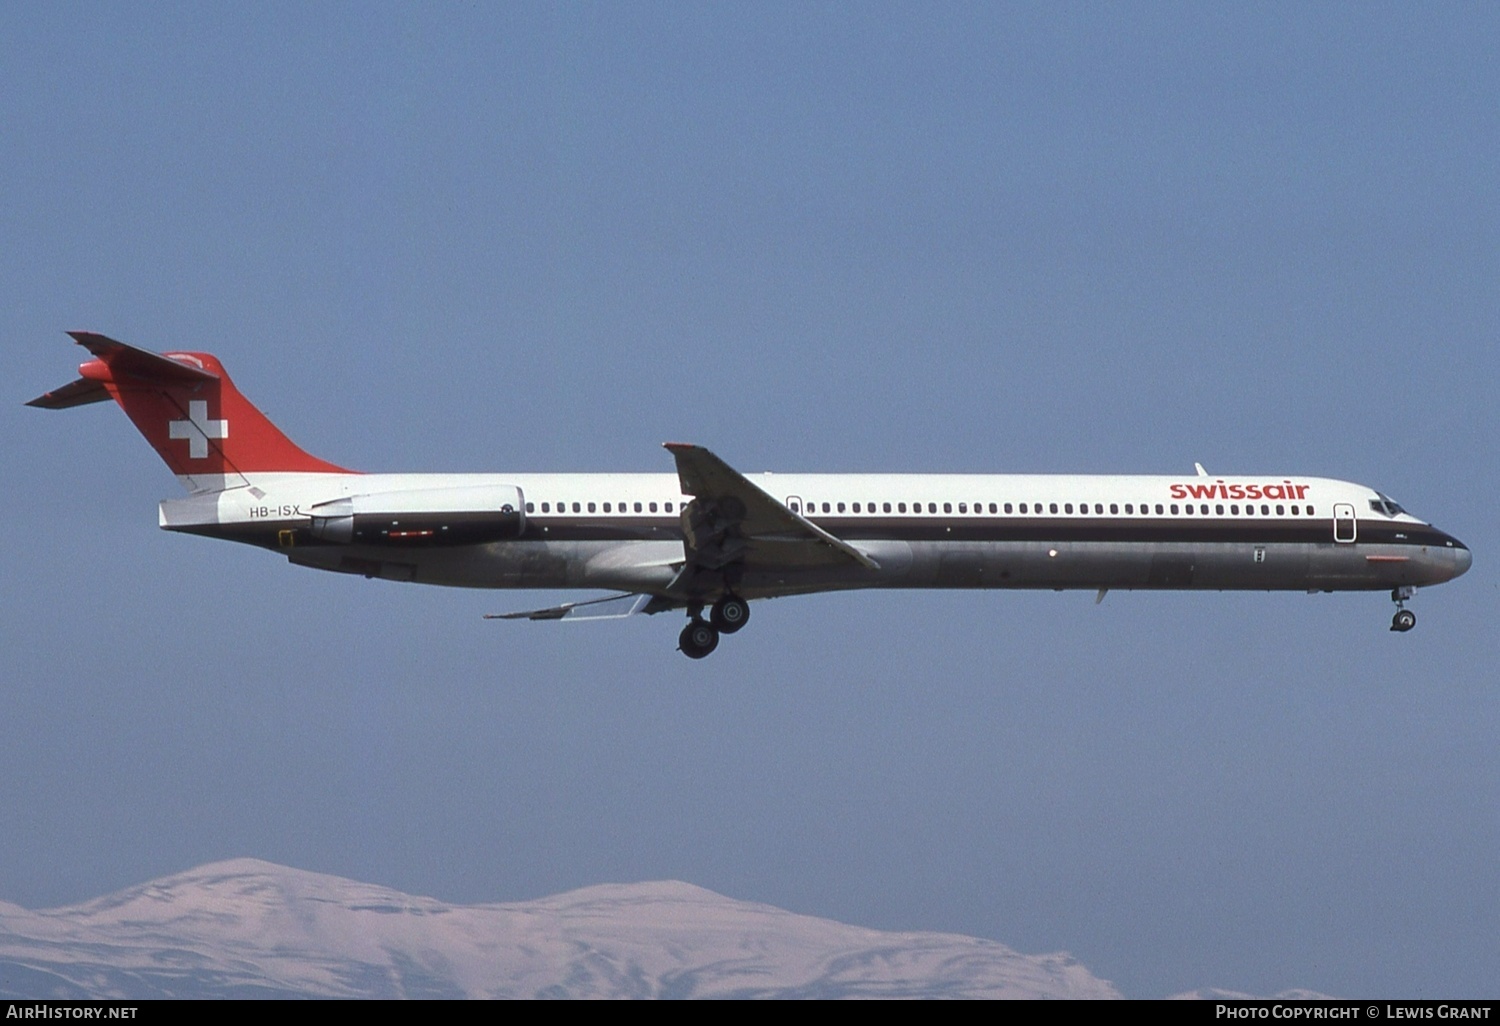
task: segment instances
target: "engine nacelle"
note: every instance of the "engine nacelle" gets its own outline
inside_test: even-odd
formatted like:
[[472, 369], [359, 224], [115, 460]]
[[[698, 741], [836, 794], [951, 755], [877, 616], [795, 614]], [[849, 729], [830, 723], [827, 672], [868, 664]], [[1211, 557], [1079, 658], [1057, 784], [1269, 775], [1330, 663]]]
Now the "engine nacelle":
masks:
[[503, 484], [422, 489], [349, 496], [314, 505], [310, 509], [312, 538], [323, 543], [404, 546], [438, 546], [475, 544], [518, 538], [525, 529], [524, 499], [520, 488]]

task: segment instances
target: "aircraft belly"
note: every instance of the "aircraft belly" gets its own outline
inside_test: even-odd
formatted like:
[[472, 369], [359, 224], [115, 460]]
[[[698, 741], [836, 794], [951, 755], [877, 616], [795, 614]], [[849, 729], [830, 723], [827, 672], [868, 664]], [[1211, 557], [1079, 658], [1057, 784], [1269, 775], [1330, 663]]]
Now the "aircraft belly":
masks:
[[914, 543], [914, 558], [910, 581], [904, 586], [938, 588], [1048, 588], [1147, 587], [1152, 563], [1151, 546], [1101, 542], [968, 542]]
[[[1391, 546], [1317, 544], [1061, 542], [916, 542], [859, 540], [854, 543], [879, 566], [745, 566], [735, 590], [746, 599], [863, 588], [1020, 589], [1370, 590], [1436, 583], [1453, 577], [1453, 553], [1411, 545]], [[292, 563], [389, 580], [474, 588], [585, 588], [667, 595], [684, 562], [681, 541], [513, 541], [430, 549], [352, 545], [296, 547], [285, 551]]]
[[[1310, 573], [1310, 557], [1316, 546], [1307, 544], [1066, 542], [913, 543], [913, 566], [905, 581], [892, 583], [897, 587], [962, 588], [1068, 588], [1270, 590], [1299, 590], [1319, 586], [1317, 573]], [[1339, 578], [1343, 587], [1375, 578], [1367, 576]], [[1338, 565], [1345, 574], [1355, 570]], [[1355, 586], [1380, 587], [1374, 583]]]
[[1308, 588], [1308, 553], [1313, 546], [1303, 543], [1259, 544], [1243, 542], [1192, 546], [1195, 562], [1192, 588], [1235, 590], [1295, 590]]
[[290, 561], [300, 565], [375, 578], [459, 587], [486, 588], [562, 588], [580, 583], [571, 543], [498, 542], [481, 545], [428, 549], [349, 545], [300, 547], [286, 551]]
[[582, 571], [569, 583], [586, 587], [655, 594], [663, 592], [677, 575], [684, 558], [682, 542], [674, 541], [595, 542], [553, 543], [554, 548], [571, 548], [575, 550], [573, 557]]
[[1453, 578], [1454, 555], [1452, 550], [1421, 545], [1328, 544], [1310, 546], [1309, 587], [1336, 590], [1377, 590], [1404, 585], [1420, 586], [1440, 583]]

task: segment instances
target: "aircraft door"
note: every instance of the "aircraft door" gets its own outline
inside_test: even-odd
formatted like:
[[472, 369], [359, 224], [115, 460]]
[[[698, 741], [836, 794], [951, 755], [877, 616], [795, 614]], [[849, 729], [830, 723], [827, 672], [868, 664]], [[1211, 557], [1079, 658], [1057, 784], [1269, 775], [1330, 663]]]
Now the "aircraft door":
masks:
[[800, 496], [793, 495], [786, 498], [786, 505], [793, 513], [804, 514], [803, 506], [803, 502]]
[[1334, 505], [1333, 524], [1335, 543], [1352, 543], [1356, 541], [1357, 533], [1357, 524], [1354, 505], [1346, 503], [1339, 503]]

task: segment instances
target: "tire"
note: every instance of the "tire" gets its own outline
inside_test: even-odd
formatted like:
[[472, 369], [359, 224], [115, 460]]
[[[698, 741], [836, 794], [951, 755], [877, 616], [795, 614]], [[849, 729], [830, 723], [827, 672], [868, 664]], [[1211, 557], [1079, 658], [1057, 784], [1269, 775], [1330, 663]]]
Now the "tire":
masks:
[[748, 603], [736, 596], [728, 595], [720, 599], [712, 608], [710, 615], [712, 626], [723, 634], [732, 634], [742, 629], [748, 621], [750, 613]]
[[710, 624], [695, 618], [684, 628], [679, 637], [679, 650], [690, 659], [702, 659], [713, 652], [719, 641], [719, 632]]

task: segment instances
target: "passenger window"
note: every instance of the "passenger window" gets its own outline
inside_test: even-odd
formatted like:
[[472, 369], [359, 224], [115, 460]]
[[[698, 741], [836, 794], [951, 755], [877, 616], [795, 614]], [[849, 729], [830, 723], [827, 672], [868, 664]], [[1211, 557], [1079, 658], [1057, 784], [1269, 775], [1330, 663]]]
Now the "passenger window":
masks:
[[670, 513], [674, 512], [674, 502], [664, 502], [664, 508], [665, 512]]
[[1230, 507], [1230, 511], [1232, 515], [1239, 515], [1239, 508], [1237, 504], [1232, 504]]
[[534, 503], [530, 502], [526, 502], [525, 511], [528, 513], [532, 513], [536, 511], [535, 510]]
[[952, 513], [952, 507], [951, 503], [944, 502], [943, 509], [944, 513]]
[[1208, 515], [1209, 509], [1208, 505], [1205, 503], [1200, 505], [1200, 511], [1202, 515]]
[[892, 504], [886, 501], [883, 505], [883, 512], [888, 514], [892, 512]]
[[[1156, 514], [1161, 515], [1163, 514], [1163, 505], [1158, 503], [1155, 507]], [[1175, 503], [1171, 508], [1172, 515], [1176, 515], [1178, 511]]]
[[575, 514], [581, 512], [581, 504], [575, 500], [572, 504], [572, 510]]
[[1261, 515], [1266, 516], [1270, 515], [1270, 510], [1269, 505], [1263, 504], [1260, 508]]
[[651, 501], [648, 505], [649, 512], [654, 513], [658, 512], [658, 505], [655, 501]]
[[550, 512], [549, 503], [544, 501], [541, 505], [542, 512], [545, 513]]
[[[1170, 513], [1175, 516], [1179, 514], [1179, 508], [1177, 504], [1172, 504], [1170, 507]], [[1159, 514], [1161, 511], [1161, 507], [1159, 503], [1157, 509]]]
[[897, 506], [898, 512], [903, 514], [907, 512], [907, 504], [903, 502], [899, 502]]
[[1224, 515], [1224, 506], [1221, 504], [1217, 504], [1215, 508], [1216, 514], [1220, 516]]
[[1315, 515], [1313, 506], [1306, 506], [1306, 513], [1309, 517]]
[[1191, 516], [1194, 512], [1194, 507], [1190, 504], [1184, 505], [1184, 511], [1185, 515]]
[[638, 513], [642, 513], [642, 503], [638, 501], [634, 503], [634, 512]]
[[611, 504], [606, 501], [603, 505], [603, 512], [607, 513], [611, 512]]
[[1283, 505], [1278, 504], [1276, 507], [1276, 516], [1284, 516], [1286, 511]]
[[937, 511], [937, 507], [936, 503], [928, 502], [928, 510], [929, 514], [935, 514]]
[[845, 503], [839, 502], [837, 505], [837, 512], [841, 513], [845, 512]]
[[1111, 515], [1116, 515], [1120, 512], [1117, 504], [1111, 502], [1110, 507], [1110, 511]]
[[967, 503], [960, 502], [958, 506], [959, 513], [967, 513]]
[[1050, 512], [1055, 515], [1058, 511], [1058, 505], [1055, 503], [1050, 503]]
[[596, 504], [592, 501], [587, 503], [587, 509], [590, 514], [596, 512]]
[[855, 502], [852, 506], [852, 512], [857, 513], [861, 513], [861, 503]]
[[1097, 504], [1096, 502], [1094, 509], [1096, 514], [1103, 514], [1104, 508], [1102, 504]]
[[1064, 505], [1064, 509], [1065, 513], [1069, 514], [1073, 514], [1073, 506], [1070, 502]]
[[1013, 512], [1011, 503], [1008, 502], [1004, 504], [1004, 513], [1008, 515]]
[[1290, 507], [1291, 515], [1294, 516], [1299, 515], [1299, 508], [1297, 505], [1293, 505]]

